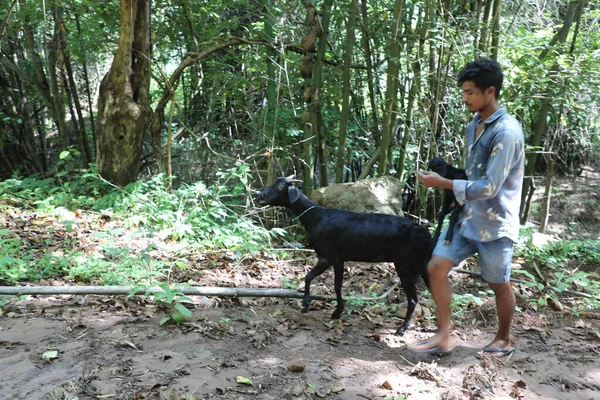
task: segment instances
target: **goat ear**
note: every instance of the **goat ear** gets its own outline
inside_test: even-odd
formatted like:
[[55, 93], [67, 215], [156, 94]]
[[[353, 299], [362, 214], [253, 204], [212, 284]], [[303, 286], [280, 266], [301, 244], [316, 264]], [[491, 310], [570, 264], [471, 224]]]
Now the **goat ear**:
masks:
[[288, 196], [290, 204], [292, 204], [298, 200], [300, 196], [300, 192], [299, 191], [295, 186], [291, 185], [288, 188]]

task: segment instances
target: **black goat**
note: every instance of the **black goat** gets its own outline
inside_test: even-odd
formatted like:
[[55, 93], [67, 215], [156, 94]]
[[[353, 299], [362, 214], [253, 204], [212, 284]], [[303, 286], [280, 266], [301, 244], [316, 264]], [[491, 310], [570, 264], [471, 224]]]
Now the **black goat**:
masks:
[[[445, 216], [452, 211], [450, 219], [448, 231], [445, 238], [445, 242], [448, 243], [452, 242], [453, 231], [458, 220], [462, 206], [458, 204], [452, 190], [444, 189], [443, 205], [438, 217], [437, 225], [434, 237], [434, 243], [437, 241], [441, 233], [441, 230]], [[437, 157], [434, 157], [429, 161], [428, 166], [429, 169], [448, 179], [460, 179], [467, 180], [466, 174], [464, 169], [459, 169], [452, 166], [442, 159]]]
[[358, 213], [340, 209], [320, 207], [294, 186], [291, 177], [281, 177], [272, 185], [262, 190], [257, 196], [257, 201], [262, 205], [281, 206], [289, 208], [298, 218], [307, 231], [311, 245], [318, 257], [318, 262], [305, 277], [305, 289], [301, 312], [307, 312], [310, 300], [309, 294], [311, 281], [333, 265], [337, 306], [331, 317], [333, 320], [341, 317], [344, 307], [341, 293], [345, 261], [382, 262], [394, 262], [395, 268], [408, 299], [407, 313], [403, 324], [395, 334], [403, 334], [410, 324], [413, 312], [418, 301], [416, 286], [417, 276], [421, 276], [429, 288], [429, 281], [426, 269], [426, 265], [431, 256], [433, 245], [432, 239], [427, 229], [406, 218], [384, 214]]

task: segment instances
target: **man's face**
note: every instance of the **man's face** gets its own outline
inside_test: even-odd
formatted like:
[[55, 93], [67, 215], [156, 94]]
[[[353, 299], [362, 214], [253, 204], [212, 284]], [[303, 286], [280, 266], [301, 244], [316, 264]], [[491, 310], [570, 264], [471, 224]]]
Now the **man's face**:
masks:
[[461, 88], [463, 92], [462, 100], [465, 105], [470, 112], [478, 112], [483, 110], [489, 106], [493, 102], [495, 98], [495, 87], [490, 87], [483, 91], [477, 87], [473, 81], [466, 81], [462, 83]]

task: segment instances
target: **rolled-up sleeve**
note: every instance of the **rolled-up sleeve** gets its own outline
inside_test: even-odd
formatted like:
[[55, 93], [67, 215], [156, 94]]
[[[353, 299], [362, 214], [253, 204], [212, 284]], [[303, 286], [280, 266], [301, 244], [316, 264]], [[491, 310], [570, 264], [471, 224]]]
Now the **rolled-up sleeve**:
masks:
[[460, 180], [456, 179], [458, 180], [453, 180], [453, 192], [455, 197], [457, 201], [461, 206], [465, 204], [467, 202], [466, 193], [466, 189], [468, 181], [464, 180]]

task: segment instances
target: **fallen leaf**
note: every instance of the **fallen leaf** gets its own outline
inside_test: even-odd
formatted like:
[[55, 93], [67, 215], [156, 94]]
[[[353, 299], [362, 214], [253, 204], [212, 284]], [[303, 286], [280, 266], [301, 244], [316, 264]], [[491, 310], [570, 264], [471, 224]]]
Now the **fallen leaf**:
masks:
[[131, 342], [126, 340], [122, 340], [120, 343], [121, 346], [126, 347], [130, 347], [134, 349], [138, 350], [138, 349], [135, 344], [134, 344]]
[[237, 376], [235, 379], [237, 383], [248, 385], [253, 385], [253, 382], [249, 379], [245, 377], [241, 376]]
[[382, 385], [382, 387], [383, 387], [388, 390], [393, 390], [392, 386], [390, 382], [386, 380]]
[[53, 359], [57, 358], [58, 354], [58, 351], [56, 350], [50, 350], [48, 351], [47, 351], [42, 354], [42, 359], [46, 361], [50, 361]]
[[302, 385], [296, 384], [292, 390], [292, 392], [295, 396], [299, 396], [303, 394], [305, 389]]
[[527, 388], [527, 383], [522, 380], [518, 380], [520, 381], [515, 382], [514, 386], [518, 388]]
[[338, 393], [341, 392], [345, 390], [345, 387], [341, 386], [335, 386], [332, 388], [332, 392], [334, 393]]
[[322, 398], [326, 398], [331, 392], [331, 388], [327, 387], [326, 388], [322, 387], [315, 392], [316, 396]]
[[574, 325], [577, 328], [585, 328], [585, 322], [581, 319], [580, 319], [576, 321]]

